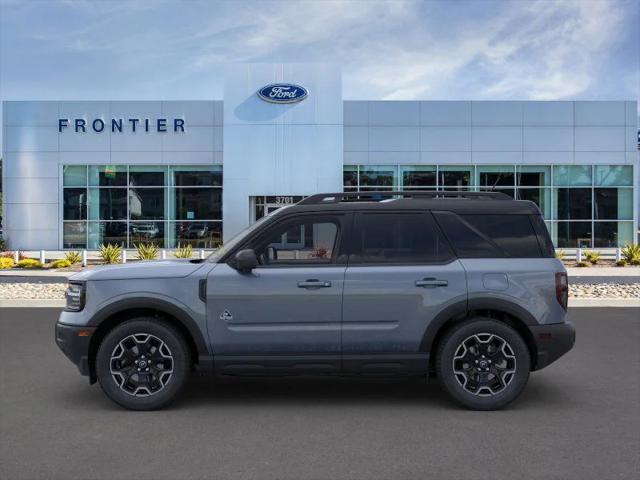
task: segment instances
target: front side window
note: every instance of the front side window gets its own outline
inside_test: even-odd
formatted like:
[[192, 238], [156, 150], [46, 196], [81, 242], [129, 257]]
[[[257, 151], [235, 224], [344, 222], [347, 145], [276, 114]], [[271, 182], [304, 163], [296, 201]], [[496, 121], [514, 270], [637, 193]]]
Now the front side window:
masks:
[[453, 253], [429, 213], [363, 213], [357, 214], [351, 249], [350, 263], [379, 264], [405, 264], [445, 263], [453, 259]]
[[329, 264], [334, 262], [339, 230], [339, 219], [332, 217], [303, 216], [298, 218], [283, 222], [272, 228], [252, 244], [261, 265], [306, 265]]

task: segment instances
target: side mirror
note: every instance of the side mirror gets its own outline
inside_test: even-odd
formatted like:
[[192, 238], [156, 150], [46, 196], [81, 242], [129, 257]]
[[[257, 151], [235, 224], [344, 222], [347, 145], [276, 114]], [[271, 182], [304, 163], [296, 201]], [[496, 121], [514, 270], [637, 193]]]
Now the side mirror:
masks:
[[253, 249], [245, 249], [237, 252], [235, 256], [234, 268], [242, 273], [250, 273], [253, 269], [257, 267], [258, 263], [257, 257]]

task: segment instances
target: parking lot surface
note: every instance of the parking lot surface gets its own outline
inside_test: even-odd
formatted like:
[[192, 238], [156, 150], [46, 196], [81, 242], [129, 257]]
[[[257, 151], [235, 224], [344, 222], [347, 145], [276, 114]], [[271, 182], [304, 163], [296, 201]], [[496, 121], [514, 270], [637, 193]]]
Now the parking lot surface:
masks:
[[577, 328], [577, 344], [573, 351], [548, 368], [532, 374], [526, 392], [506, 410], [494, 412], [472, 412], [456, 407], [436, 384], [419, 379], [334, 379], [330, 378], [228, 379], [194, 377], [182, 398], [168, 409], [156, 412], [130, 412], [115, 406], [103, 395], [98, 385], [90, 386], [54, 344], [53, 331], [58, 309], [2, 308], [0, 318], [0, 479], [297, 479], [508, 479], [636, 479], [640, 468], [640, 308], [578, 308], [569, 313]]

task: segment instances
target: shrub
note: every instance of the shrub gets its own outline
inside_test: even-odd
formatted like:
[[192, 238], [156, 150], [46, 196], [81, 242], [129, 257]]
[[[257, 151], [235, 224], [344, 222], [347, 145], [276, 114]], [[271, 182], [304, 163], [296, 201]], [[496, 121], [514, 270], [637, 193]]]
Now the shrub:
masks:
[[99, 254], [103, 261], [107, 264], [115, 264], [120, 262], [120, 258], [122, 251], [121, 246], [114, 244], [101, 244], [99, 247]]
[[191, 258], [193, 253], [192, 245], [188, 244], [183, 246], [179, 243], [174, 255], [177, 258]]
[[[10, 251], [6, 251], [2, 253], [1, 257], [4, 258], [14, 258], [14, 253], [16, 252]], [[22, 251], [21, 253], [19, 250], [18, 255], [19, 260], [23, 260], [28, 258], [26, 256]]]
[[587, 261], [594, 265], [597, 264], [600, 258], [600, 253], [595, 251], [585, 251], [583, 255], [586, 260]]
[[6, 243], [1, 234], [0, 237], [0, 250], [4, 250], [6, 247]]
[[626, 244], [621, 250], [622, 256], [628, 264], [635, 265], [640, 265], [640, 244]]
[[588, 267], [590, 266], [589, 262], [585, 261], [579, 261], [581, 262], [577, 262], [576, 266], [579, 267]]
[[59, 268], [65, 268], [69, 267], [73, 264], [72, 263], [66, 259], [60, 259], [56, 260], [50, 264], [50, 268], [58, 269]]
[[562, 261], [563, 260], [565, 256], [565, 252], [562, 250], [556, 250], [555, 253], [555, 258]]
[[6, 269], [13, 268], [15, 264], [12, 258], [2, 257], [0, 259], [0, 269]]
[[41, 262], [35, 259], [27, 258], [22, 260], [21, 260], [15, 265], [19, 268], [31, 269], [42, 268], [43, 266]]
[[616, 261], [616, 265], [619, 267], [623, 267], [627, 265], [627, 263], [625, 259], [621, 259]]
[[137, 258], [140, 260], [153, 260], [157, 258], [158, 254], [158, 248], [154, 243], [147, 244], [139, 243], [141, 244], [134, 245], [137, 251]]
[[80, 253], [81, 252], [73, 251], [69, 251], [71, 252], [67, 252], [65, 256], [65, 260], [69, 262], [71, 264], [79, 263], [82, 261], [82, 257]]

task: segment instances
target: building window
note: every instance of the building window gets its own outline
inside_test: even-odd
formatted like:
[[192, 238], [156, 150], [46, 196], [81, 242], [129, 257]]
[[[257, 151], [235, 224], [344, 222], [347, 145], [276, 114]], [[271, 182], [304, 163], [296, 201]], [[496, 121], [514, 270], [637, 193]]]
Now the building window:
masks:
[[344, 167], [344, 191], [422, 189], [488, 191], [502, 192], [518, 199], [531, 201], [538, 205], [556, 246], [570, 248], [576, 247], [593, 248], [618, 247], [633, 240], [633, 182], [634, 174], [633, 165], [402, 165], [349, 165]]
[[222, 242], [222, 167], [209, 165], [168, 166], [160, 165], [91, 165], [63, 166], [63, 247], [97, 249], [100, 244], [113, 243], [130, 249], [141, 243], [151, 243], [163, 248], [172, 248], [178, 245], [190, 244], [197, 248], [214, 248]]

